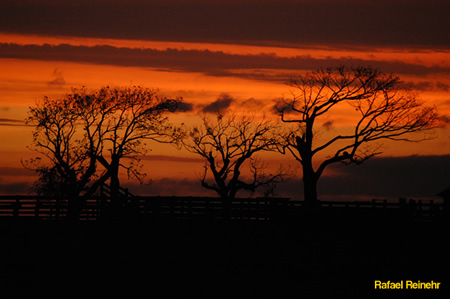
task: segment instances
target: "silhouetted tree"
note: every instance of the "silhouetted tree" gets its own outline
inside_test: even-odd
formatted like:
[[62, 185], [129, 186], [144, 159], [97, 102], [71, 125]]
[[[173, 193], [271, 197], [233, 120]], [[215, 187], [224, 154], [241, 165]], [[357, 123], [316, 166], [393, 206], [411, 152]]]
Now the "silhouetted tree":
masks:
[[[53, 100], [46, 98], [29, 110], [28, 124], [36, 126], [32, 148], [48, 157], [50, 162], [47, 166], [35, 159], [28, 161], [27, 165], [35, 165], [34, 169], [40, 174], [40, 181], [38, 185], [42, 190], [52, 191], [51, 185], [56, 186], [72, 200], [79, 200], [80, 195], [89, 196], [93, 194], [99, 186], [110, 180], [111, 199], [112, 204], [120, 207], [119, 194], [119, 168], [125, 168], [129, 176], [133, 176], [141, 180], [145, 174], [139, 171], [139, 157], [147, 152], [145, 141], [149, 140], [161, 142], [175, 142], [178, 136], [177, 129], [170, 124], [163, 112], [176, 110], [180, 101], [157, 97], [157, 91], [139, 87], [112, 89], [108, 87], [104, 87], [98, 90], [89, 91], [84, 87], [80, 89], [72, 89], [71, 93], [59, 99]], [[103, 172], [99, 171], [97, 161], [105, 168]], [[123, 162], [123, 158], [127, 158], [130, 162], [127, 166]]]
[[[201, 183], [203, 187], [216, 192], [226, 202], [234, 198], [239, 190], [247, 190], [253, 192], [261, 186], [282, 181], [289, 173], [280, 168], [275, 174], [268, 175], [263, 173], [265, 166], [256, 156], [257, 152], [268, 151], [282, 151], [284, 139], [281, 125], [267, 119], [257, 120], [252, 116], [243, 116], [239, 118], [235, 115], [219, 115], [215, 121], [205, 116], [202, 117], [202, 126], [193, 128], [189, 133], [184, 143], [185, 148], [191, 152], [197, 154], [206, 159], [205, 171], [201, 179]], [[250, 167], [251, 177], [241, 177], [241, 171], [246, 161]], [[210, 183], [207, 179], [208, 172], [212, 174], [214, 181]]]
[[[317, 183], [325, 168], [329, 165], [337, 162], [361, 164], [366, 160], [381, 153], [380, 146], [377, 142], [384, 139], [410, 141], [410, 134], [424, 131], [434, 128], [437, 123], [437, 115], [435, 107], [426, 107], [418, 98], [417, 94], [404, 86], [397, 75], [383, 73], [375, 69], [368, 67], [349, 68], [345, 67], [322, 69], [308, 73], [292, 80], [289, 84], [294, 90], [292, 99], [284, 98], [278, 101], [276, 108], [280, 114], [283, 122], [298, 124], [297, 131], [290, 135], [288, 149], [303, 167], [304, 199], [306, 203], [317, 203]], [[333, 112], [337, 108], [346, 109], [346, 116], [356, 118], [352, 130], [344, 130], [339, 134], [324, 141], [316, 138], [315, 126], [322, 117]], [[313, 156], [323, 151], [327, 151], [331, 154], [326, 158], [315, 168]], [[413, 141], [423, 140], [424, 136]]]
[[[79, 117], [85, 125], [85, 134], [90, 146], [96, 154], [96, 158], [105, 169], [103, 173], [87, 193], [88, 195], [95, 191], [98, 186], [109, 180], [112, 201], [120, 205], [119, 201], [113, 199], [118, 198], [120, 185], [119, 178], [119, 168], [124, 168], [129, 175], [141, 181], [145, 174], [139, 171], [139, 157], [147, 153], [148, 148], [145, 142], [149, 140], [166, 143], [176, 143], [180, 135], [178, 129], [173, 127], [164, 113], [176, 111], [181, 100], [174, 100], [158, 97], [155, 90], [138, 87], [115, 89], [105, 87], [90, 93], [82, 89], [73, 92], [73, 98], [82, 112]], [[123, 162], [124, 157], [131, 162], [126, 166]]]
[[78, 110], [70, 96], [65, 96], [58, 99], [52, 100], [46, 97], [34, 107], [30, 107], [26, 124], [36, 126], [33, 135], [33, 143], [30, 148], [42, 154], [48, 158], [48, 164], [39, 157], [22, 162], [26, 167], [35, 170], [40, 177], [34, 186], [40, 195], [54, 196], [59, 199], [68, 201], [68, 216], [76, 217], [82, 207], [78, 197], [89, 184], [96, 171], [96, 155], [87, 147], [85, 138], [79, 133], [80, 129]]

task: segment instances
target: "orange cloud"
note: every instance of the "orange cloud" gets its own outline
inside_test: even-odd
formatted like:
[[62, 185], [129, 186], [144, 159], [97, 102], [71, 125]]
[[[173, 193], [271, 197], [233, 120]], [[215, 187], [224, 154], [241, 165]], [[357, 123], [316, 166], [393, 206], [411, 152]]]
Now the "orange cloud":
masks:
[[[21, 168], [20, 160], [35, 154], [25, 149], [31, 142], [31, 128], [21, 125], [29, 107], [43, 96], [58, 97], [70, 91], [70, 87], [80, 87], [97, 88], [104, 85], [117, 86], [140, 85], [159, 89], [161, 95], [172, 97], [183, 96], [188, 113], [180, 113], [170, 117], [175, 123], [193, 125], [200, 119], [194, 114], [201, 111], [248, 110], [270, 113], [274, 98], [291, 96], [289, 88], [284, 83], [296, 73], [318, 68], [341, 64], [369, 64], [390, 72], [399, 73], [404, 81], [423, 93], [422, 97], [429, 103], [437, 105], [444, 123], [450, 117], [450, 104], [448, 94], [450, 83], [450, 65], [448, 52], [423, 49], [411, 49], [397, 50], [384, 48], [372, 49], [364, 48], [338, 49], [327, 45], [304, 48], [288, 48], [225, 44], [139, 41], [110, 39], [36, 36], [17, 36], [0, 34], [0, 62], [2, 69], [0, 76], [0, 87], [2, 94], [0, 101], [0, 135], [3, 144], [0, 150], [0, 166]], [[151, 179], [156, 174], [156, 179], [163, 181], [163, 177], [176, 181], [184, 177], [191, 178], [201, 171], [202, 163], [173, 148], [151, 144], [153, 156], [143, 159]], [[450, 135], [448, 127], [438, 130], [438, 139], [418, 144], [386, 144], [386, 153], [392, 156], [419, 154], [427, 155], [438, 154], [443, 155], [448, 154]], [[326, 138], [342, 129], [347, 129], [352, 123], [352, 112], [345, 107], [330, 114], [319, 123], [323, 126], [322, 138]], [[10, 184], [11, 190], [25, 186], [16, 181], [21, 176], [5, 179], [6, 173], [0, 173], [0, 181]], [[287, 157], [282, 157], [288, 164], [293, 162]], [[269, 161], [280, 158], [268, 156]], [[180, 185], [186, 185], [187, 179]]]

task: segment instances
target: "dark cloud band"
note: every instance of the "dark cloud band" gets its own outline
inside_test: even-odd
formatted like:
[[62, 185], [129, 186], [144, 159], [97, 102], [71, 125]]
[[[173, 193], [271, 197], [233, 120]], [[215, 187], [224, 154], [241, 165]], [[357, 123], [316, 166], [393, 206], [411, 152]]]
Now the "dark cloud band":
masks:
[[[150, 49], [124, 48], [102, 45], [90, 47], [86, 46], [75, 46], [66, 44], [56, 45], [24, 45], [0, 43], [0, 57], [7, 58], [32, 59], [50, 61], [63, 61], [110, 65], [149, 67], [166, 70], [190, 72], [199, 72], [213, 76], [231, 76], [257, 80], [265, 80], [275, 82], [286, 82], [300, 70], [312, 70], [323, 67], [330, 67], [342, 65], [353, 66], [370, 65], [383, 71], [409, 75], [450, 74], [450, 68], [443, 66], [427, 66], [397, 61], [387, 61], [365, 60], [351, 57], [335, 58], [314, 58], [310, 56], [284, 57], [266, 54], [253, 55], [229, 54], [220, 51], [169, 49], [164, 50]], [[442, 82], [438, 84], [427, 82], [422, 82], [415, 85], [421, 90], [431, 88], [448, 89], [448, 85]], [[62, 83], [64, 79], [61, 73], [57, 73], [57, 83]], [[272, 72], [273, 68], [282, 72]]]
[[325, 0], [317, 1], [307, 0], [225, 1], [221, 0], [169, 1], [144, 1], [140, 0], [120, 1], [81, 1], [77, 0], [59, 1], [26, 1], [3, 1], [0, 5], [0, 30], [5, 32], [128, 39], [151, 40], [265, 44], [319, 44], [397, 46], [422, 46], [448, 49], [450, 45], [448, 34], [450, 23], [448, 16], [449, 2], [444, 0], [378, 1], [359, 1], [351, 0], [337, 1]]

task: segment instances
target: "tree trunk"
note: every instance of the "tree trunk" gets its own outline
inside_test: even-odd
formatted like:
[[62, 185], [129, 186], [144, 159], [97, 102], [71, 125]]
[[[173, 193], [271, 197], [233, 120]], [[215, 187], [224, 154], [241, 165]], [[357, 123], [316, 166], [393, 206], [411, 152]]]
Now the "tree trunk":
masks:
[[317, 187], [318, 177], [314, 170], [313, 169], [312, 165], [312, 161], [304, 161], [303, 164], [303, 174], [304, 196], [304, 200], [305, 206], [312, 207], [318, 206], [319, 202], [317, 194]]
[[297, 149], [302, 158], [303, 179], [304, 189], [304, 201], [305, 207], [315, 207], [319, 206], [319, 203], [317, 193], [317, 183], [319, 176], [314, 170], [312, 162], [313, 154], [312, 150], [313, 136], [313, 127], [315, 116], [311, 116], [306, 122], [306, 127], [305, 134], [301, 137], [296, 137]]
[[304, 201], [309, 204], [312, 203], [318, 203], [317, 188], [317, 179], [313, 177], [305, 177], [303, 178], [304, 188]]
[[114, 217], [115, 216], [119, 216], [122, 211], [122, 207], [123, 208], [119, 192], [120, 185], [119, 178], [119, 165], [118, 161], [112, 161], [110, 165], [111, 169], [110, 184], [110, 199], [111, 211]]
[[111, 195], [110, 193], [111, 199], [112, 200], [117, 200], [119, 197], [119, 188], [120, 184], [117, 173], [116, 173], [112, 175], [110, 179], [110, 189]]

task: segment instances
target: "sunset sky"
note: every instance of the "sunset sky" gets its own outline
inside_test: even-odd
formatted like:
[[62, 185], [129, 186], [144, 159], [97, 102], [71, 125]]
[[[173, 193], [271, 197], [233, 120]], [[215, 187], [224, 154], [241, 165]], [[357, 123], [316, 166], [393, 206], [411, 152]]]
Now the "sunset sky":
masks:
[[[430, 198], [450, 185], [450, 17], [450, 2], [446, 0], [344, 0], [340, 1], [324, 0], [197, 0], [191, 1], [97, 0], [31, 0], [9, 1], [0, 1], [0, 194], [27, 194], [35, 175], [22, 167], [21, 161], [36, 155], [26, 148], [31, 142], [31, 128], [24, 125], [28, 107], [44, 96], [57, 97], [69, 92], [71, 87], [131, 86], [136, 85], [159, 89], [160, 94], [169, 97], [182, 97], [186, 103], [192, 104], [192, 111], [174, 117], [172, 121], [192, 123], [198, 120], [198, 113], [230, 110], [271, 112], [275, 99], [291, 93], [286, 84], [291, 77], [317, 68], [339, 66], [373, 66], [385, 72], [398, 74], [404, 82], [412, 85], [428, 105], [435, 105], [445, 126], [435, 131], [436, 139], [419, 143], [386, 143], [383, 155], [360, 166], [331, 166], [319, 182], [319, 197], [323, 199], [359, 199], [407, 197]], [[127, 183], [137, 194], [168, 195], [215, 195], [199, 187], [197, 176], [202, 170], [202, 160], [182, 150], [152, 144], [152, 152], [144, 161], [151, 185], [139, 189], [136, 182]], [[335, 134], [349, 121], [342, 112], [323, 119], [324, 134]], [[295, 177], [275, 191], [282, 196], [301, 198], [300, 168]], [[273, 165], [296, 163], [291, 156], [264, 156]]]

